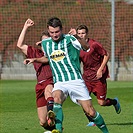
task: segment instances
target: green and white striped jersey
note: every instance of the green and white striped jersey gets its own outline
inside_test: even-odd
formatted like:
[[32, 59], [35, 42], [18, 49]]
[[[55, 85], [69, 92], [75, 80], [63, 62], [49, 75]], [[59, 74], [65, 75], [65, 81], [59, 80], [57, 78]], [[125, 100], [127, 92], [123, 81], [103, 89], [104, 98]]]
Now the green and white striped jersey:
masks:
[[65, 82], [63, 81], [68, 81], [78, 79], [82, 79], [80, 67], [79, 55], [80, 53], [81, 45], [77, 39], [73, 36], [68, 34], [67, 35], [63, 34], [59, 42], [54, 42], [51, 37], [42, 41], [42, 47], [45, 54], [48, 58], [50, 63], [50, 66], [52, 70], [54, 83], [59, 82], [57, 81]]

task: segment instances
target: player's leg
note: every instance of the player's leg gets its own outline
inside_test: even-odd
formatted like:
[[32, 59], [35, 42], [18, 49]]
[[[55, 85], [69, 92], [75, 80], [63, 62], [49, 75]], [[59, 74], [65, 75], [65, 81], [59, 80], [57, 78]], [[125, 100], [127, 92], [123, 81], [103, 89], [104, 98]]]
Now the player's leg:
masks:
[[46, 86], [45, 89], [45, 97], [47, 100], [47, 112], [48, 110], [47, 117], [48, 125], [51, 126], [55, 125], [55, 115], [53, 111], [54, 100], [52, 96], [52, 92], [53, 86], [54, 85], [50, 84]]
[[62, 129], [63, 119], [63, 113], [62, 106], [64, 99], [64, 95], [62, 91], [60, 90], [57, 90], [53, 91], [54, 102], [54, 106], [53, 110], [56, 116], [56, 120], [55, 123], [57, 124], [55, 124], [57, 131], [58, 129], [60, 133], [62, 133]]
[[83, 109], [84, 111], [85, 109], [86, 114], [90, 117], [91, 117], [94, 122], [99, 129], [104, 133], [108, 133], [108, 130], [104, 121], [103, 117], [96, 111], [95, 110], [92, 104], [91, 100], [78, 100], [78, 101], [81, 105]]
[[52, 84], [48, 84], [45, 88], [45, 93], [44, 91], [45, 98], [47, 101], [47, 110], [50, 111], [48, 110], [53, 110], [54, 98], [52, 96], [53, 85]]
[[[84, 111], [85, 111], [88, 116], [90, 116], [98, 128], [104, 133], [108, 133], [108, 130], [104, 121], [101, 115], [97, 112], [95, 110], [93, 106], [91, 100], [91, 96], [90, 98], [88, 90], [86, 86], [87, 85], [85, 85], [83, 80], [78, 80], [78, 83], [77, 81], [74, 83], [77, 85], [74, 85], [72, 90], [72, 88], [71, 88], [73, 95], [71, 96], [69, 92], [69, 95], [74, 99], [72, 100], [76, 102], [78, 99], [78, 102], [82, 107]], [[75, 98], [76, 100], [76, 101], [74, 100]], [[71, 87], [73, 86], [71, 86], [69, 86]], [[74, 87], [75, 86], [75, 89]]]
[[97, 97], [97, 101], [100, 106], [109, 106], [113, 105], [112, 101], [113, 100], [109, 99], [106, 100], [107, 89], [107, 85], [106, 80], [102, 80], [102, 81], [93, 82], [92, 84], [93, 88], [93, 94]]
[[120, 104], [118, 100], [118, 98], [110, 99], [112, 98], [107, 98], [103, 100], [97, 98], [97, 102], [98, 100], [99, 105], [104, 106], [112, 106], [113, 105], [117, 114], [120, 114], [121, 110], [121, 108]]
[[89, 121], [90, 122], [86, 125], [89, 126], [96, 126], [96, 125], [93, 120], [92, 117], [91, 117], [83, 110], [85, 115]]
[[47, 102], [45, 98], [44, 99], [44, 95], [40, 95], [40, 97], [38, 96], [36, 101], [37, 105], [37, 111], [40, 124], [44, 129], [52, 131], [54, 128], [55, 130], [55, 125], [51, 126], [48, 125], [47, 120], [47, 103], [46, 105]]
[[[90, 82], [86, 81], [85, 83], [89, 92], [90, 96], [93, 90], [93, 86], [94, 87], [92, 83], [93, 82]], [[91, 117], [87, 115], [85, 111], [84, 112], [85, 115], [89, 121], [87, 125], [88, 126], [96, 126], [96, 125], [93, 121]]]
[[56, 126], [49, 126], [47, 122], [47, 106], [42, 106], [44, 107], [38, 107], [37, 110], [39, 121], [41, 126], [45, 129], [51, 131], [56, 128], [54, 127]]
[[121, 111], [120, 102], [119, 104], [118, 98], [110, 99], [112, 98], [106, 98], [107, 90], [107, 84], [106, 80], [102, 80], [104, 81], [99, 81], [95, 83], [93, 83], [94, 88], [93, 91], [97, 98], [98, 104], [101, 106], [112, 106], [112, 104], [115, 108], [117, 114], [119, 114]]
[[62, 129], [63, 119], [63, 114], [62, 105], [66, 98], [65, 93], [64, 95], [63, 84], [65, 83], [61, 82], [58, 82], [60, 83], [55, 83], [54, 86], [52, 96], [53, 94], [54, 102], [54, 106], [53, 110], [56, 116], [56, 119], [55, 124], [57, 131], [58, 129], [60, 133], [62, 133]]
[[38, 83], [36, 86], [36, 100], [37, 108], [38, 116], [40, 123], [41, 126], [48, 130], [51, 130], [55, 128], [55, 126], [50, 127], [47, 122], [47, 100], [45, 98], [44, 92], [46, 87], [48, 84], [48, 82], [41, 82], [43, 83]]
[[45, 106], [41, 107], [38, 107], [37, 110], [39, 121], [41, 126], [44, 127], [47, 125], [47, 107]]

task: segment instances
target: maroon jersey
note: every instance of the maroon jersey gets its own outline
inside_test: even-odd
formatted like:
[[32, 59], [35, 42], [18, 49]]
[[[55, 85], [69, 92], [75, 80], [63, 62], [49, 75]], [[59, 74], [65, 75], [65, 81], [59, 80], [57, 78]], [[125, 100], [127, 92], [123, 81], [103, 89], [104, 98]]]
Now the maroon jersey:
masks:
[[[96, 75], [97, 71], [101, 65], [102, 61], [103, 61], [104, 55], [107, 55], [107, 52], [100, 43], [95, 41], [96, 40], [91, 39], [90, 38], [88, 43], [89, 45], [89, 49], [90, 50], [86, 51], [81, 50], [80, 53], [80, 58], [83, 63], [83, 78], [84, 80], [90, 82], [88, 81], [92, 81], [97, 80]], [[107, 78], [108, 74], [108, 69], [107, 64], [103, 71], [103, 75], [101, 79], [98, 80], [100, 80], [104, 79], [105, 80]]]
[[[49, 64], [35, 63], [33, 63], [35, 71], [36, 71], [37, 81], [39, 82], [44, 81], [50, 78], [52, 78], [52, 72], [50, 67]], [[35, 48], [31, 46], [28, 46], [27, 54], [27, 58], [39, 58], [45, 55], [44, 54], [40, 49]]]

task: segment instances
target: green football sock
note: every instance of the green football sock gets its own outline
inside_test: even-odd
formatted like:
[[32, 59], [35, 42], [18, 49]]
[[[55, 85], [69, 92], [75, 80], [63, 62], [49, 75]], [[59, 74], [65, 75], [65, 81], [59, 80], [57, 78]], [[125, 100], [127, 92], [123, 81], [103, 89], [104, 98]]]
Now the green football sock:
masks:
[[62, 105], [57, 103], [54, 103], [54, 106], [53, 111], [54, 111], [56, 116], [56, 120], [55, 125], [56, 129], [60, 131], [60, 133], [62, 133], [62, 128], [63, 116]]
[[95, 118], [91, 118], [95, 121], [94, 122], [99, 129], [104, 133], [109, 133], [103, 118], [97, 111], [96, 114]]

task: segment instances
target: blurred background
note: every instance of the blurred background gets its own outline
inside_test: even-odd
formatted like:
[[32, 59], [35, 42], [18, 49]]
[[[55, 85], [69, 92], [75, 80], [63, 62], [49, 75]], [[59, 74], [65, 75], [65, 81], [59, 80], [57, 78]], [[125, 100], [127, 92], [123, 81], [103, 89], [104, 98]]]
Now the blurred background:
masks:
[[[25, 57], [21, 52], [16, 46], [17, 40], [19, 36], [25, 22], [27, 18], [31, 18], [34, 21], [35, 25], [28, 30], [25, 40], [26, 44], [35, 46], [35, 43], [40, 40], [40, 36], [43, 31], [46, 30], [46, 23], [49, 17], [56, 16], [62, 20], [64, 33], [68, 33], [71, 27], [76, 28], [80, 24], [84, 24], [88, 26], [89, 30], [89, 37], [94, 39], [100, 42], [107, 50], [110, 54], [111, 57], [108, 63], [109, 68], [111, 77], [112, 80], [131, 81], [133, 80], [133, 0], [114, 0], [113, 6], [111, 0], [1, 0], [0, 3], [0, 79], [36, 79], [35, 72], [32, 64], [27, 66], [22, 63]], [[112, 51], [112, 45], [114, 45], [113, 50], [113, 54]], [[114, 20], [114, 25], [112, 24], [112, 20]], [[113, 33], [112, 37], [112, 29], [114, 28]], [[112, 39], [112, 38], [114, 38], [114, 43]], [[113, 59], [114, 63], [111, 63]]]

